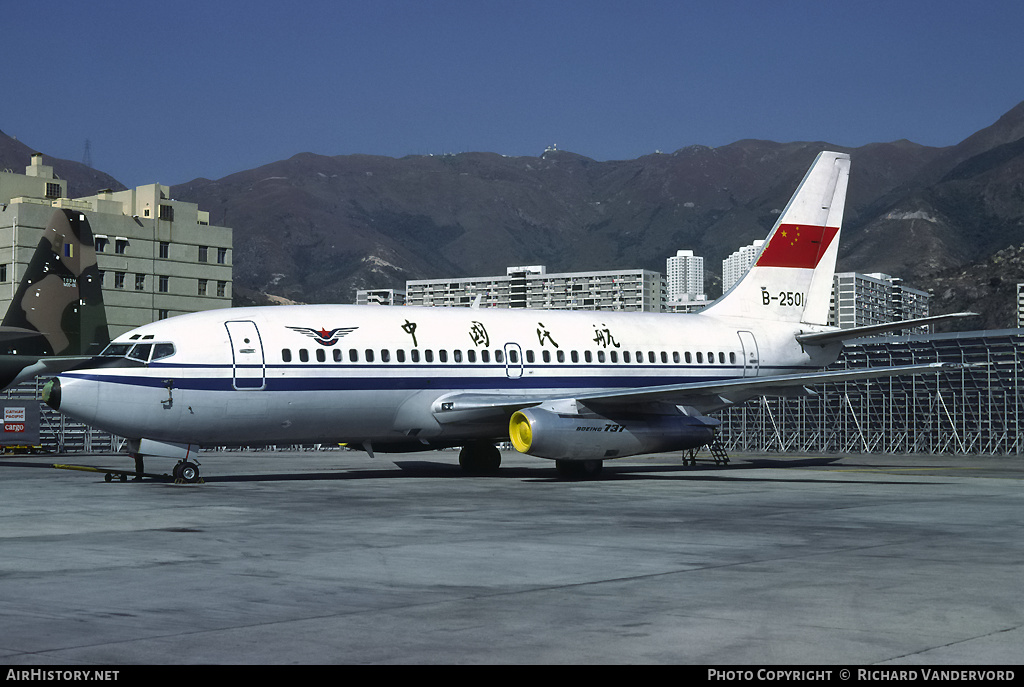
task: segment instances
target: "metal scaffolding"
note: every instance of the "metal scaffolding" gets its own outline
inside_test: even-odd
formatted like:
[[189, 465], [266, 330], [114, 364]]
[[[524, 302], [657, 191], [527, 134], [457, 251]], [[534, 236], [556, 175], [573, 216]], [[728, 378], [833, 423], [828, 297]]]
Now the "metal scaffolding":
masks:
[[1024, 329], [865, 339], [847, 343], [838, 361], [828, 369], [842, 369], [938, 362], [972, 363], [978, 366], [941, 374], [833, 384], [815, 388], [810, 394], [783, 398], [762, 396], [721, 414], [720, 442], [730, 452], [918, 453], [931, 454], [948, 453], [1010, 455], [1024, 452], [1021, 380], [1024, 375]]
[[39, 450], [51, 453], [107, 453], [120, 451], [124, 443], [123, 439], [68, 418], [39, 402], [45, 378], [39, 378], [7, 389], [2, 392], [2, 399], [13, 400], [39, 404], [39, 440], [37, 445], [27, 446], [12, 445], [8, 442], [7, 450]]

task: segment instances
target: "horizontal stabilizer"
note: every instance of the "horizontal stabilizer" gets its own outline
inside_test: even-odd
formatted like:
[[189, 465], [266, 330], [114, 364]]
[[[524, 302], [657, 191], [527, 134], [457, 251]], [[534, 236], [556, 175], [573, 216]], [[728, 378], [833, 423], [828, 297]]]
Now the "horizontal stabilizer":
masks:
[[968, 312], [960, 312], [888, 323], [814, 333], [797, 334], [796, 338], [799, 343], [806, 345], [823, 346], [846, 340], [869, 337], [895, 331], [905, 330], [966, 317], [977, 317], [978, 313]]

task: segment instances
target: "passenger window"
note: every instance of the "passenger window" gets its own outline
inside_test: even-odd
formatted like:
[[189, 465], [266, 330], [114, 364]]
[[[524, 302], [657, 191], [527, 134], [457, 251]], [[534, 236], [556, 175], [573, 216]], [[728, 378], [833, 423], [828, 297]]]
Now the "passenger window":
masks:
[[707, 360], [709, 364], [713, 364], [714, 362], [714, 353], [712, 352], [708, 352], [707, 359]]
[[462, 351], [460, 350], [457, 350], [453, 351], [453, 359], [455, 363], [461, 363], [462, 361]]
[[610, 356], [610, 360], [613, 364], [618, 362], [618, 355], [616, 351], [610, 351], [609, 356]]
[[490, 354], [488, 350], [482, 350], [480, 354], [481, 356], [481, 361], [484, 363], [489, 363], [490, 361]]
[[425, 362], [430, 363], [434, 362], [433, 361], [433, 354], [432, 350], [428, 349], [427, 348], [424, 352], [424, 358]]
[[666, 365], [668, 361], [667, 352], [663, 351], [660, 354], [660, 358], [662, 363]]
[[680, 361], [680, 356], [678, 351], [673, 351], [673, 363], [678, 364]]
[[405, 351], [402, 349], [397, 349], [396, 354], [397, 362], [402, 363], [406, 362], [405, 361]]
[[719, 355], [719, 363], [724, 365], [725, 361], [725, 356], [724, 352], [719, 352], [718, 357]]
[[519, 364], [519, 358], [518, 351], [514, 349], [508, 350], [508, 358], [510, 364]]
[[308, 349], [299, 349], [299, 357], [301, 362], [308, 362], [309, 358]]
[[556, 352], [556, 358], [558, 363], [564, 363], [565, 361], [565, 356], [564, 351], [560, 350]]
[[550, 351], [546, 350], [545, 350], [543, 351], [542, 352], [542, 356], [543, 362], [548, 363], [552, 362], [551, 361], [551, 356]]
[[605, 353], [603, 350], [597, 352], [597, 359], [599, 363], [604, 363], [605, 361]]
[[571, 353], [571, 360], [574, 364], [579, 362], [579, 355], [577, 351], [573, 350]]
[[623, 351], [623, 362], [626, 363], [630, 363], [631, 361], [630, 351]]
[[317, 361], [321, 363], [326, 362], [326, 353], [324, 349], [316, 349], [316, 355]]
[[686, 364], [687, 363], [688, 364], [692, 362], [692, 357], [690, 352], [685, 352], [684, 356]]
[[531, 364], [535, 363], [535, 355], [533, 350], [527, 350], [526, 353], [526, 361]]
[[410, 354], [412, 362], [416, 363], [420, 362], [420, 353], [418, 349], [413, 349]]
[[355, 363], [359, 361], [358, 355], [358, 351], [355, 349], [350, 349], [349, 354], [349, 358], [350, 362]]
[[448, 359], [448, 355], [446, 350], [438, 350], [438, 360], [442, 363], [446, 363]]
[[701, 352], [697, 352], [696, 355], [696, 361], [699, 365], [703, 363], [703, 355]]
[[655, 363], [656, 361], [656, 355], [654, 351], [649, 351], [648, 354], [648, 359], [650, 363]]
[[365, 361], [369, 363], [374, 362], [375, 357], [374, 353], [372, 349], [365, 349]]
[[381, 362], [385, 363], [390, 362], [390, 351], [387, 349], [382, 349], [380, 352], [381, 358]]
[[476, 351], [471, 349], [467, 351], [467, 359], [469, 363], [475, 363], [476, 361]]
[[290, 363], [292, 359], [292, 355], [290, 349], [282, 349], [282, 361], [285, 363]]
[[341, 349], [334, 348], [336, 349], [332, 349], [333, 358], [334, 362], [338, 363], [342, 362], [342, 353]]

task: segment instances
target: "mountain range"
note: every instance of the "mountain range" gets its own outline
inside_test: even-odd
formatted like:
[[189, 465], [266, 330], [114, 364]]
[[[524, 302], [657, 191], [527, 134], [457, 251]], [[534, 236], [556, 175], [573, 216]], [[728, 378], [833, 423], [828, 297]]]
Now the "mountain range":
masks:
[[[816, 154], [825, 149], [849, 152], [853, 161], [838, 267], [839, 271], [882, 272], [903, 278], [908, 285], [933, 291], [932, 313], [969, 308], [983, 315], [972, 328], [1014, 327], [1015, 283], [1024, 281], [1024, 106], [1023, 102], [985, 128], [952, 147], [927, 147], [904, 140], [847, 148], [824, 142], [741, 141], [715, 148], [697, 146], [620, 161], [600, 161], [552, 148], [535, 157], [508, 157], [488, 152], [396, 158], [365, 155], [326, 156], [306, 153], [216, 180], [198, 179], [172, 187], [172, 197], [195, 203], [210, 213], [211, 223], [234, 228], [234, 286], [237, 302], [263, 302], [269, 296], [301, 302], [353, 302], [356, 288], [403, 288], [407, 279], [504, 274], [506, 266], [544, 264], [550, 272], [631, 268], [664, 271], [666, 258], [685, 248], [705, 257], [709, 297], [720, 294], [720, 261], [740, 247], [765, 236]], [[123, 189], [118, 181], [74, 161], [43, 158], [68, 183], [71, 197], [90, 195], [102, 188]], [[0, 168], [23, 169], [34, 150], [0, 133]]]

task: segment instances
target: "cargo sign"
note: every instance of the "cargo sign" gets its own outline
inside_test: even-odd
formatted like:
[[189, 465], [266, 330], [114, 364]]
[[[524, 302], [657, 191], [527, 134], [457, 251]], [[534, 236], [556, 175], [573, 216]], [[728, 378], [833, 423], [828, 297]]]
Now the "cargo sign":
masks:
[[0, 444], [7, 445], [37, 445], [39, 441], [39, 409], [37, 404], [20, 400], [1, 401], [3, 413], [3, 431], [0, 435]]
[[24, 407], [4, 407], [4, 432], [25, 432], [26, 426], [25, 422], [26, 418], [26, 412]]

